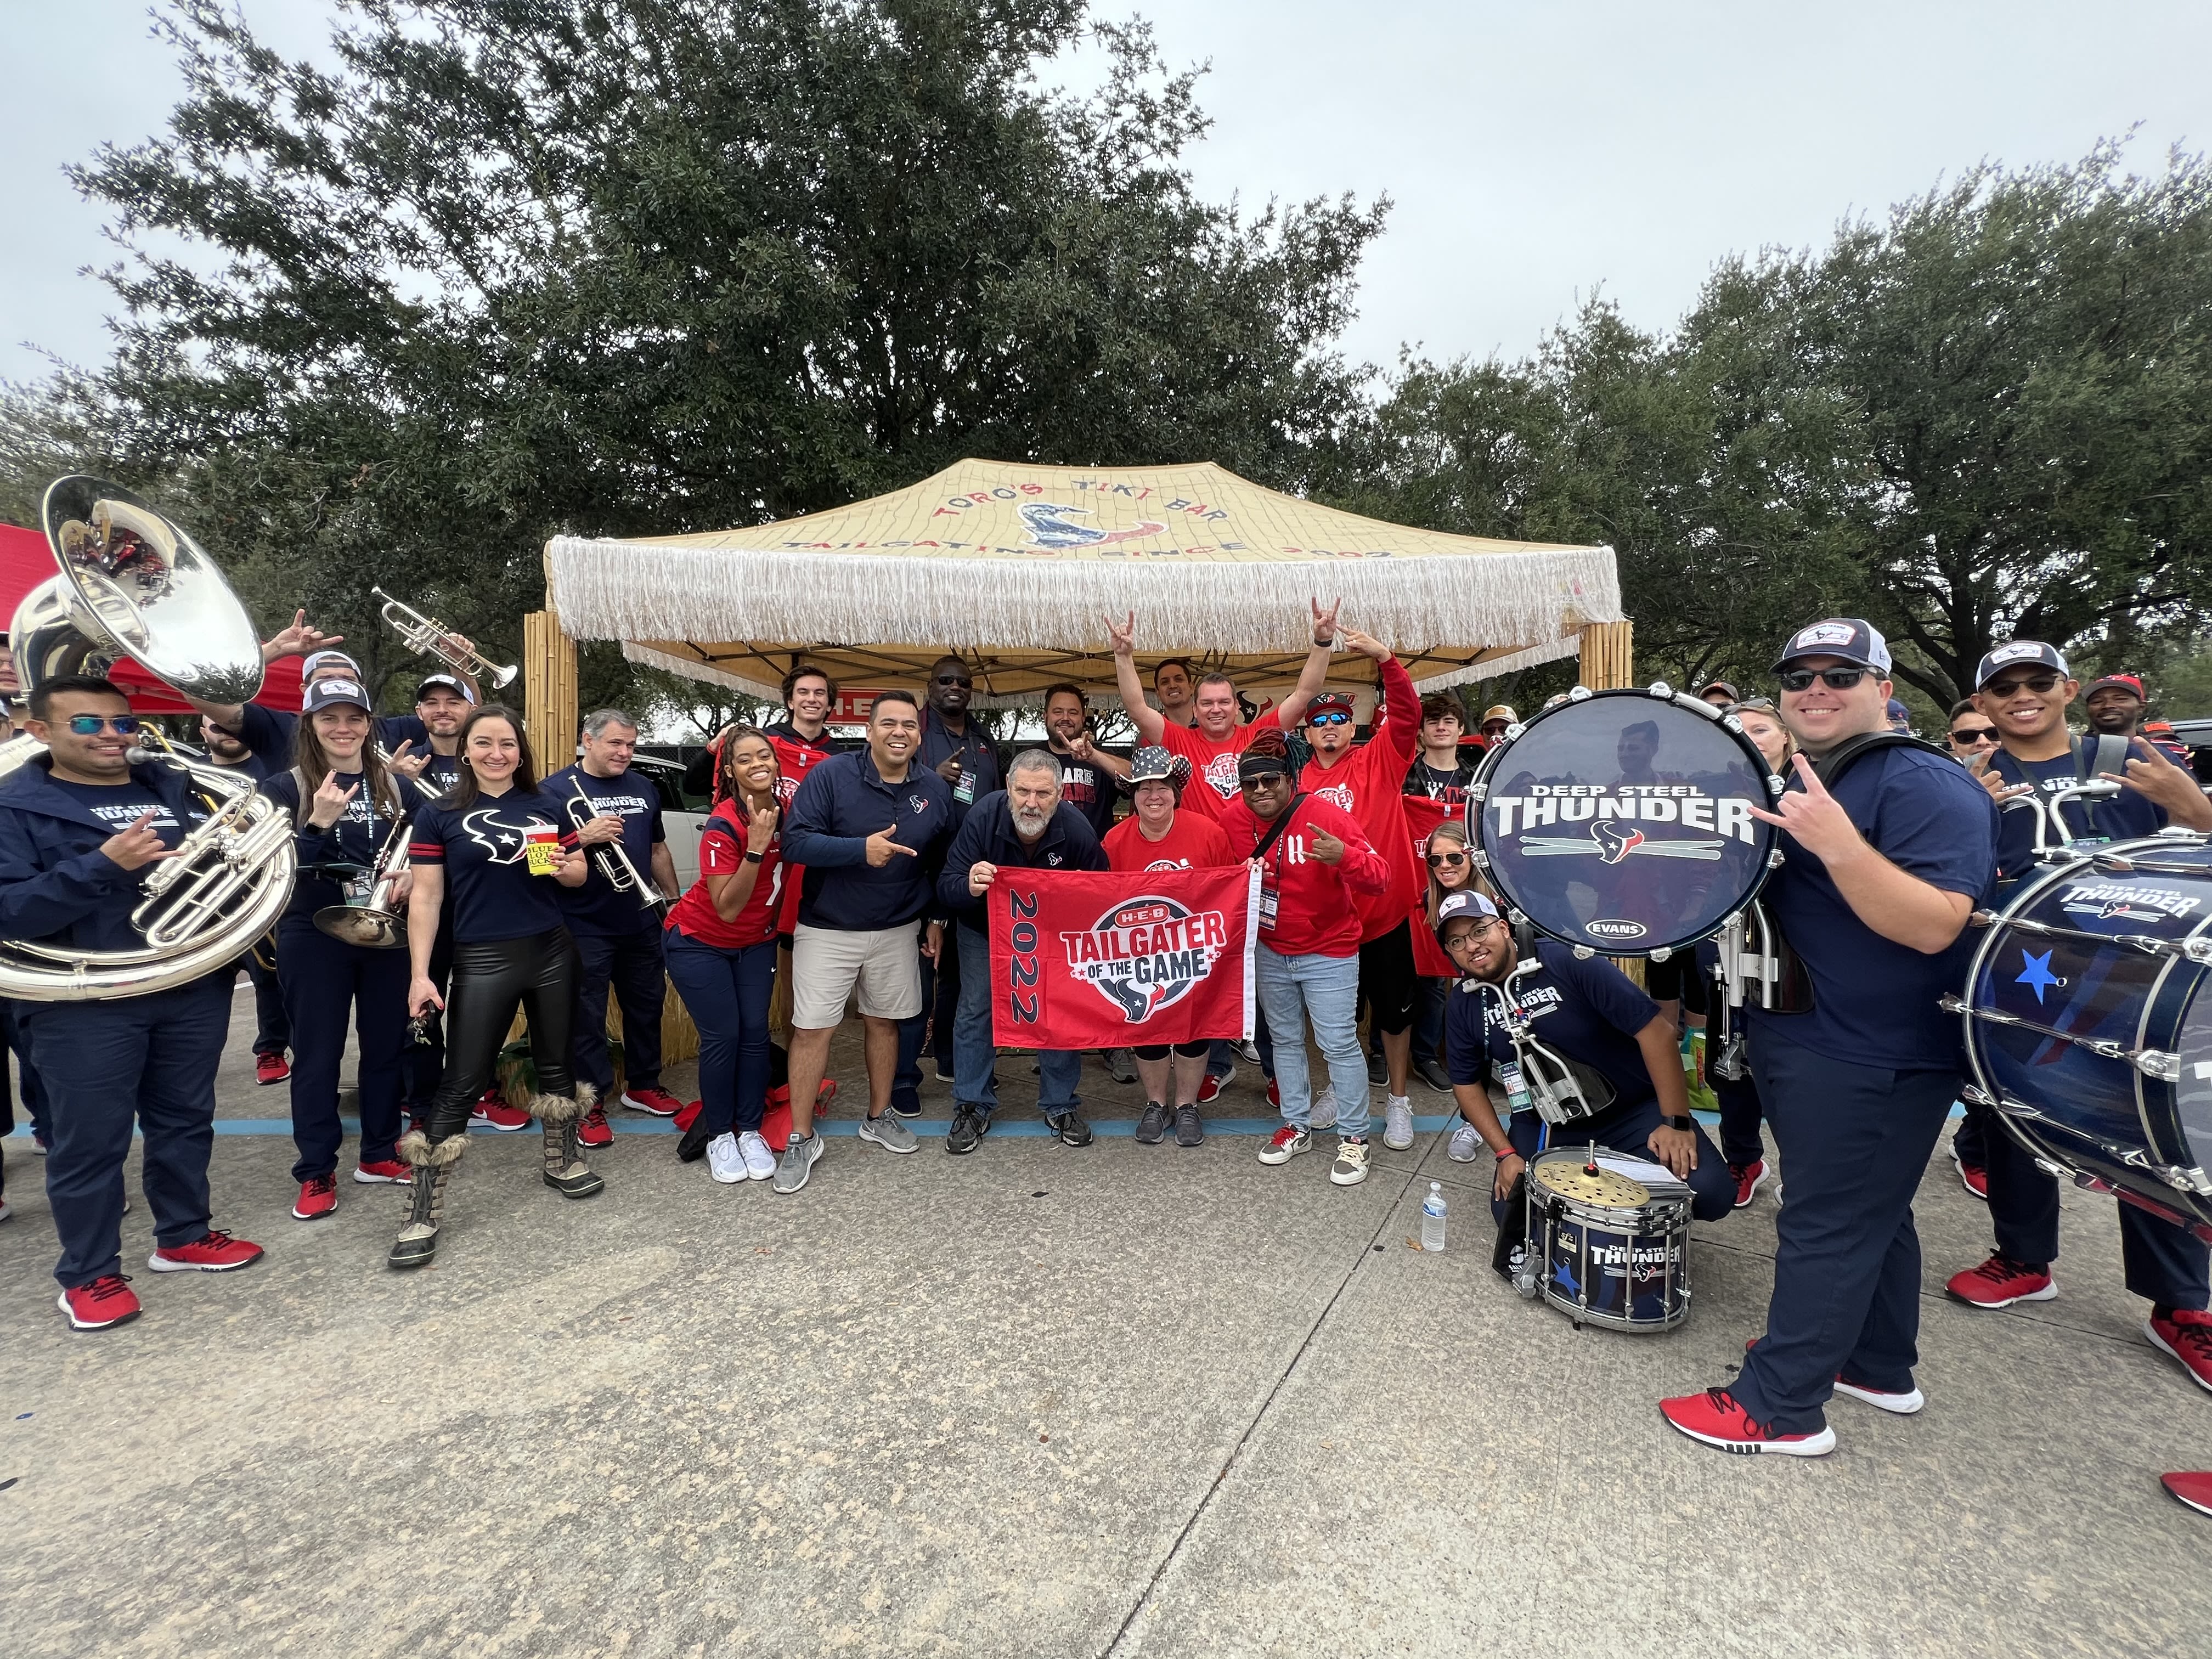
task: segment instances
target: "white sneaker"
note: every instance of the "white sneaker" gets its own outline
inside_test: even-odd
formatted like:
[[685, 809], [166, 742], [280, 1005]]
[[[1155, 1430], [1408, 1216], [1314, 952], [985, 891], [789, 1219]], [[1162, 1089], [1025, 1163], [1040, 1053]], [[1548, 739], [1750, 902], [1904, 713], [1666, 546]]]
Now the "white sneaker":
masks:
[[1454, 1131], [1448, 1144], [1447, 1153], [1449, 1160], [1462, 1163], [1473, 1163], [1484, 1149], [1485, 1143], [1480, 1133], [1472, 1123], [1463, 1121]]
[[1237, 1041], [1232, 1045], [1236, 1053], [1247, 1063], [1255, 1066], [1262, 1064], [1255, 1040], [1246, 1039]]
[[772, 1178], [776, 1168], [776, 1157], [758, 1131], [747, 1131], [738, 1136], [737, 1147], [743, 1162], [744, 1176], [750, 1180], [763, 1181]]
[[736, 1184], [746, 1179], [748, 1172], [734, 1133], [726, 1132], [710, 1140], [705, 1151], [712, 1179], [724, 1184]]
[[1413, 1115], [1408, 1097], [1394, 1096], [1388, 1098], [1386, 1104], [1386, 1123], [1382, 1139], [1385, 1146], [1393, 1150], [1406, 1150], [1411, 1146], [1413, 1135]]
[[1312, 1099], [1308, 1127], [1316, 1131], [1325, 1130], [1334, 1127], [1338, 1120], [1339, 1107], [1337, 1098], [1332, 1085], [1327, 1086]]

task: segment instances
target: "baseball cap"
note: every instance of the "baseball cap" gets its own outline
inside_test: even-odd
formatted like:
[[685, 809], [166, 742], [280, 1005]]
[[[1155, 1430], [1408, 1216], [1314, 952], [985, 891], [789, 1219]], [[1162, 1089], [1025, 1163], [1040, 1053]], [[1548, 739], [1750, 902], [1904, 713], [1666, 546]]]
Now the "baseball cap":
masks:
[[1305, 718], [1309, 722], [1316, 714], [1335, 709], [1349, 714], [1355, 713], [1354, 702], [1348, 694], [1335, 690], [1323, 690], [1310, 700], [1305, 711]]
[[1775, 672], [1784, 669], [1794, 658], [1815, 655], [1832, 656], [1886, 673], [1892, 668], [1892, 657], [1882, 634], [1863, 619], [1836, 617], [1818, 622], [1792, 634], [1773, 665]]
[[361, 672], [358, 664], [349, 655], [333, 649], [320, 649], [309, 653], [302, 659], [301, 672], [303, 679], [309, 678], [322, 670], [337, 667], [344, 669], [349, 676], [357, 681]]
[[1192, 763], [1185, 757], [1175, 755], [1162, 745], [1146, 744], [1134, 750], [1127, 775], [1116, 781], [1122, 791], [1132, 793], [1139, 783], [1153, 781], [1166, 781], [1176, 788], [1178, 797], [1192, 775]]
[[1492, 918], [1499, 915], [1497, 906], [1486, 895], [1473, 890], [1461, 890], [1445, 896], [1438, 906], [1436, 932], [1439, 941], [1443, 940], [1449, 921], [1459, 918]]
[[1480, 723], [1486, 726], [1494, 720], [1502, 720], [1510, 724], [1520, 724], [1518, 715], [1510, 706], [1501, 704], [1491, 706], [1484, 711]]
[[1740, 692], [1734, 684], [1725, 680], [1717, 678], [1708, 682], [1700, 690], [1698, 695], [1702, 697], [1709, 696], [1713, 690], [1719, 690], [1724, 694], [1728, 702], [1732, 704], [1741, 701]]
[[2063, 678], [2070, 675], [2065, 658], [2052, 646], [2036, 641], [2015, 641], [1996, 647], [1981, 659], [1975, 673], [1974, 688], [1978, 691], [2003, 669], [2019, 665], [2031, 665], [2053, 671]]
[[2127, 691], [2139, 702], [2147, 701], [2146, 694], [2141, 679], [2133, 674], [2116, 673], [2101, 677], [2088, 686], [2084, 692], [2084, 697], [2103, 689], [2119, 689]]
[[419, 703], [435, 689], [447, 689], [456, 693], [472, 705], [475, 700], [465, 683], [455, 675], [445, 672], [433, 672], [421, 680], [414, 700]]
[[1893, 697], [1887, 701], [1886, 714], [1889, 720], [1910, 719], [1910, 711], [1906, 705], [1899, 699]]
[[372, 705], [367, 694], [357, 682], [348, 678], [331, 678], [314, 682], [305, 688], [302, 702], [302, 713], [311, 714], [322, 709], [338, 705], [353, 705], [366, 713], [371, 710]]

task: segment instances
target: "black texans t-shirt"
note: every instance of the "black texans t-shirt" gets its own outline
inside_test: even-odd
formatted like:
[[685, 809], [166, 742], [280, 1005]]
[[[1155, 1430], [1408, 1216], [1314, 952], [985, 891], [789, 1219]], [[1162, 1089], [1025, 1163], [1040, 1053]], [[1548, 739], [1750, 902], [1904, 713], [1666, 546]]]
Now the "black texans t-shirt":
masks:
[[173, 850], [180, 845], [186, 830], [160, 798], [151, 790], [134, 781], [112, 786], [85, 785], [52, 777], [52, 786], [76, 800], [117, 834], [128, 830], [142, 815], [153, 814], [149, 828], [159, 836], [166, 848]]
[[[589, 798], [597, 814], [618, 817], [623, 824], [620, 844], [632, 867], [656, 896], [659, 890], [652, 887], [652, 848], [666, 838], [658, 793], [650, 779], [634, 770], [612, 779], [593, 776], [578, 764], [550, 775], [542, 791], [562, 809], [560, 821], [565, 832], [573, 828], [574, 814], [568, 810], [578, 789]], [[574, 934], [620, 937], [662, 922], [659, 914], [642, 902], [638, 893], [615, 890], [587, 851], [588, 878], [582, 887], [561, 890], [561, 901], [568, 927]]]
[[532, 875], [526, 848], [531, 830], [554, 832], [572, 845], [556, 803], [539, 793], [514, 790], [499, 797], [482, 796], [466, 810], [443, 804], [422, 807], [416, 815], [409, 848], [413, 864], [444, 867], [447, 912], [452, 916], [456, 943], [483, 943], [534, 936], [563, 925], [559, 883], [552, 875]]
[[[339, 881], [319, 872], [310, 866], [340, 864], [356, 866], [366, 873], [356, 882], [363, 890], [374, 882], [378, 857], [395, 823], [391, 802], [373, 799], [360, 774], [334, 774], [338, 789], [353, 788], [355, 793], [331, 828], [320, 830], [301, 821], [299, 781], [289, 770], [272, 776], [261, 786], [262, 793], [278, 803], [297, 827], [295, 846], [301, 866], [283, 919], [311, 923], [317, 910], [347, 902], [347, 890]], [[404, 803], [406, 791], [395, 788], [395, 796]], [[398, 816], [407, 815], [403, 803]]]
[[1061, 800], [1083, 815], [1101, 840], [1115, 823], [1116, 786], [1113, 775], [1103, 767], [1055, 750], [1054, 754], [1061, 771]]

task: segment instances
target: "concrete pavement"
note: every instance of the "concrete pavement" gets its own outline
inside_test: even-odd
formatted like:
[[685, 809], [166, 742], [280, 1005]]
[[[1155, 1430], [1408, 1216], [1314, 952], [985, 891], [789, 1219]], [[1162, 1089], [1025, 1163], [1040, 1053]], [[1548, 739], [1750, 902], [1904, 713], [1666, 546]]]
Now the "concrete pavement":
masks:
[[[1919, 1417], [1834, 1403], [1838, 1452], [1820, 1462], [1724, 1457], [1667, 1430], [1656, 1399], [1725, 1379], [1764, 1316], [1774, 1200], [1696, 1231], [1692, 1318], [1670, 1337], [1578, 1332], [1489, 1273], [1486, 1164], [1453, 1166], [1431, 1132], [1348, 1191], [1328, 1186], [1325, 1152], [1267, 1170], [1252, 1139], [1219, 1135], [1198, 1150], [995, 1135], [963, 1160], [931, 1140], [908, 1159], [839, 1138], [799, 1196], [714, 1185], [663, 1135], [626, 1134], [597, 1158], [609, 1192], [572, 1204], [538, 1183], [536, 1134], [473, 1138], [435, 1267], [398, 1276], [380, 1265], [401, 1206], [392, 1190], [343, 1185], [335, 1218], [290, 1221], [288, 1139], [225, 1135], [216, 1146], [216, 1222], [270, 1247], [265, 1261], [233, 1276], [152, 1275], [144, 1204], [125, 1220], [125, 1261], [147, 1313], [117, 1332], [74, 1334], [53, 1309], [52, 1238], [27, 1139], [1, 1142], [15, 1217], [0, 1235], [0, 1644], [13, 1657], [139, 1655], [2180, 1655], [2203, 1650], [2212, 1626], [2212, 1525], [2157, 1489], [2160, 1470], [2212, 1466], [2212, 1399], [2142, 1339], [2107, 1201], [2069, 1194], [2057, 1301], [1993, 1315], [1945, 1303], [1940, 1279], [1985, 1252], [1987, 1221], [1938, 1152], [1918, 1207], [1929, 1266]], [[227, 1118], [282, 1117], [284, 1091], [252, 1085], [244, 997], [223, 1072]], [[1448, 1183], [1452, 1231], [1443, 1255], [1409, 1249], [1429, 1177]], [[1132, 1119], [1141, 1103], [1091, 1066], [1084, 1092], [1096, 1118]], [[1026, 1063], [1007, 1060], [1007, 1121], [1029, 1116]], [[858, 1057], [840, 1044], [842, 1120], [860, 1109]], [[1264, 1112], [1248, 1067], [1222, 1115]]]

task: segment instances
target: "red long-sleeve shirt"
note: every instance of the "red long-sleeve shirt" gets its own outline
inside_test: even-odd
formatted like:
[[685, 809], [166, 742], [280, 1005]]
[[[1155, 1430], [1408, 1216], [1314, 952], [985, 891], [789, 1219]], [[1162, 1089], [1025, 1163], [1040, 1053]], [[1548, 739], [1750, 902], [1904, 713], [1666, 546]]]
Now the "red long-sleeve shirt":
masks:
[[1414, 858], [1405, 813], [1403, 781], [1419, 745], [1419, 699], [1404, 667], [1393, 656], [1379, 665], [1384, 706], [1365, 744], [1343, 751], [1332, 766], [1324, 767], [1318, 754], [1306, 763], [1297, 781], [1297, 788], [1338, 806], [1355, 817], [1370, 846], [1381, 852], [1390, 867], [1390, 880], [1383, 890], [1358, 897], [1362, 942], [1381, 937], [1404, 921], [1421, 890], [1423, 873]]
[[[1356, 954], [1363, 939], [1359, 900], [1387, 890], [1391, 878], [1389, 863], [1376, 851], [1352, 816], [1326, 799], [1308, 794], [1288, 809], [1290, 820], [1261, 856], [1262, 886], [1277, 894], [1273, 925], [1264, 921], [1267, 906], [1264, 896], [1260, 939], [1281, 956], [1316, 955], [1345, 958]], [[1273, 823], [1258, 818], [1242, 798], [1224, 805], [1218, 822], [1239, 858], [1248, 858]], [[1334, 866], [1312, 857], [1311, 835], [1319, 830], [1344, 842], [1344, 854]]]

